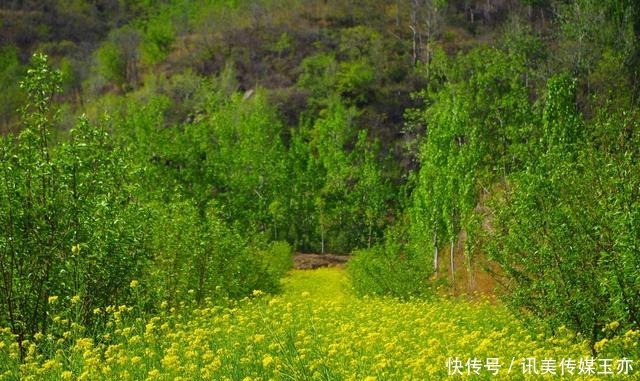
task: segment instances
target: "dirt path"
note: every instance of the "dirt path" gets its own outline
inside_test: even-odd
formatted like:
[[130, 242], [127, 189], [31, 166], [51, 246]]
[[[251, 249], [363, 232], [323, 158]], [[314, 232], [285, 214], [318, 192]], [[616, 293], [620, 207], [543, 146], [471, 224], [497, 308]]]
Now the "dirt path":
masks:
[[294, 268], [304, 270], [311, 269], [315, 269], [323, 267], [343, 267], [350, 257], [347, 255], [325, 254], [296, 253], [294, 256]]

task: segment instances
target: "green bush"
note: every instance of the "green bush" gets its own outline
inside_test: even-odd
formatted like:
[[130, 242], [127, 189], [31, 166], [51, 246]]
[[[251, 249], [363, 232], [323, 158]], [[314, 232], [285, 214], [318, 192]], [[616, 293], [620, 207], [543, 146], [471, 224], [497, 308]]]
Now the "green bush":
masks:
[[270, 243], [267, 249], [262, 252], [263, 263], [266, 265], [268, 273], [274, 278], [278, 279], [287, 273], [293, 266], [293, 249], [286, 241], [275, 241]]
[[141, 284], [147, 289], [146, 300], [150, 307], [160, 301], [165, 301], [172, 305], [194, 300], [200, 304], [206, 299], [217, 300], [227, 297], [243, 297], [251, 294], [254, 290], [277, 291], [280, 277], [290, 269], [292, 264], [292, 248], [285, 242], [274, 242], [269, 245], [252, 242], [247, 235], [240, 235], [237, 229], [230, 227], [219, 215], [215, 206], [211, 205], [207, 208], [206, 216], [201, 217], [195, 203], [190, 200], [177, 202], [161, 203], [157, 202], [152, 204], [152, 230], [151, 251], [154, 257]]
[[348, 272], [355, 291], [359, 294], [386, 295], [403, 298], [414, 296], [427, 297], [433, 293], [431, 283], [428, 278], [426, 269], [430, 268], [431, 264], [424, 261], [422, 257], [414, 258], [408, 258], [399, 253], [386, 252], [383, 247], [377, 246], [370, 249], [355, 251], [348, 264]]
[[197, 289], [199, 295], [206, 293], [200, 288], [204, 284], [198, 281], [199, 275], [209, 275], [199, 273], [197, 268], [205, 252], [204, 231], [197, 208], [190, 200], [181, 202], [162, 203], [160, 202], [150, 203], [151, 213], [151, 235], [150, 250], [152, 254], [152, 261], [141, 281], [144, 288], [148, 290], [148, 302], [166, 301], [172, 305], [176, 305], [181, 301], [194, 299], [187, 291]]
[[160, 62], [166, 58], [170, 51], [172, 45], [175, 39], [175, 34], [174, 27], [170, 19], [157, 17], [149, 21], [144, 26], [143, 40], [141, 48], [142, 51], [143, 61], [147, 64], [152, 66]]
[[268, 292], [275, 291], [279, 288], [279, 275], [270, 271], [260, 255], [260, 245], [253, 242], [250, 234], [241, 235], [238, 228], [230, 227], [221, 217], [216, 208], [209, 206], [207, 210], [206, 221], [207, 225], [205, 249], [205, 254], [198, 266], [203, 275], [209, 273], [209, 277], [200, 277], [204, 289], [219, 289], [231, 298], [243, 297], [249, 295], [255, 290], [260, 290]]
[[347, 270], [355, 291], [359, 294], [390, 295], [395, 297], [406, 298], [414, 296], [423, 297], [428, 297], [434, 294], [434, 281], [430, 278], [433, 266], [429, 258], [423, 255], [412, 255], [405, 243], [407, 233], [403, 225], [399, 224], [388, 229], [384, 242], [369, 249], [355, 251], [348, 263]]
[[132, 197], [130, 170], [123, 151], [116, 149], [106, 133], [82, 119], [70, 134], [70, 141], [52, 147], [49, 136], [57, 113], [51, 106], [53, 97], [60, 89], [60, 72], [50, 69], [45, 55], [35, 55], [22, 86], [29, 94], [28, 105], [21, 110], [24, 129], [17, 138], [11, 136], [0, 139], [0, 271], [3, 281], [0, 287], [0, 325], [9, 325], [21, 341], [37, 332], [46, 332], [49, 322], [49, 296], [76, 300], [81, 309], [78, 318], [90, 324], [92, 308], [125, 302], [129, 297], [129, 282], [139, 276], [146, 263], [146, 215], [143, 208]]
[[[606, 115], [603, 123], [587, 126], [575, 106], [576, 92], [575, 83], [569, 76], [561, 75], [549, 80], [540, 142], [542, 154], [524, 170], [512, 174], [501, 192], [492, 196], [492, 230], [487, 232], [486, 248], [492, 259], [501, 265], [506, 288], [505, 299], [519, 315], [528, 318], [534, 317], [548, 324], [551, 330], [562, 325], [582, 334], [597, 350], [595, 343], [609, 335], [604, 328], [614, 321], [623, 328], [637, 328], [640, 323], [640, 290], [638, 286], [640, 263], [637, 253], [640, 235], [637, 225], [640, 214], [637, 141], [639, 137], [628, 126], [637, 127], [637, 122], [627, 119], [625, 113]], [[600, 134], [606, 127], [617, 140], [601, 139]], [[590, 129], [596, 135], [589, 139]]]

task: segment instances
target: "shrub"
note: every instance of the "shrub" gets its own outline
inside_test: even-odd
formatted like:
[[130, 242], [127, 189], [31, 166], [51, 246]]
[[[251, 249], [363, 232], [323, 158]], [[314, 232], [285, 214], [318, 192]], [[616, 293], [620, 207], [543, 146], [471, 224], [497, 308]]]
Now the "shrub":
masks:
[[114, 147], [107, 134], [82, 119], [71, 133], [71, 140], [58, 146], [51, 146], [49, 136], [57, 112], [51, 107], [53, 96], [60, 90], [60, 72], [50, 69], [45, 55], [35, 55], [22, 85], [29, 94], [28, 104], [21, 111], [24, 129], [17, 138], [10, 136], [0, 140], [0, 270], [3, 281], [0, 287], [0, 325], [8, 324], [20, 341], [38, 332], [46, 332], [49, 322], [49, 296], [76, 300], [83, 310], [77, 317], [87, 323], [91, 318], [90, 312], [95, 307], [121, 302], [128, 297], [129, 281], [138, 276], [145, 263], [145, 213], [131, 196], [129, 170], [124, 153]]
[[187, 292], [192, 289], [197, 290], [199, 295], [206, 293], [201, 288], [203, 283], [198, 281], [200, 275], [207, 276], [198, 271], [199, 263], [205, 252], [204, 231], [197, 208], [191, 201], [180, 201], [168, 203], [150, 203], [151, 213], [151, 242], [152, 262], [148, 268], [142, 281], [144, 286], [149, 290], [148, 297], [148, 302], [166, 301], [175, 306], [181, 301], [193, 299]]
[[406, 232], [400, 224], [388, 229], [384, 242], [369, 249], [355, 251], [352, 258], [348, 263], [348, 272], [355, 291], [359, 294], [388, 295], [403, 298], [407, 298], [413, 296], [428, 297], [433, 294], [434, 286], [433, 282], [429, 277], [432, 273], [426, 269], [433, 269], [430, 259], [423, 255], [412, 255], [405, 244], [406, 238]]
[[[501, 265], [507, 291], [504, 298], [520, 316], [539, 318], [551, 327], [564, 326], [582, 334], [593, 346], [607, 335], [603, 330], [609, 322], [617, 321], [621, 327], [637, 329], [639, 323], [640, 291], [638, 284], [640, 264], [637, 253], [640, 236], [637, 224], [640, 213], [637, 147], [637, 137], [620, 127], [618, 142], [611, 147], [594, 147], [589, 141], [580, 116], [575, 108], [575, 85], [568, 76], [559, 76], [550, 80], [544, 113], [542, 148], [547, 150], [524, 171], [511, 174], [503, 193], [494, 194], [492, 225], [487, 241], [490, 256]], [[625, 121], [612, 117], [606, 123], [624, 127]], [[606, 126], [596, 125], [594, 130], [599, 130]]]
[[351, 281], [355, 290], [358, 294], [387, 295], [403, 298], [414, 296], [427, 296], [432, 293], [430, 283], [425, 274], [429, 274], [424, 269], [429, 267], [431, 263], [425, 263], [422, 257], [414, 258], [407, 258], [397, 253], [384, 252], [384, 247], [375, 247], [371, 249], [354, 251], [352, 259], [348, 262], [348, 269]]
[[151, 249], [153, 258], [143, 282], [149, 291], [146, 301], [152, 305], [159, 301], [167, 301], [171, 306], [193, 300], [197, 303], [201, 303], [207, 299], [218, 300], [227, 297], [243, 297], [251, 294], [253, 290], [274, 291], [278, 289], [280, 277], [292, 267], [292, 248], [285, 242], [274, 242], [269, 245], [252, 242], [249, 235], [240, 235], [237, 229], [231, 227], [220, 217], [214, 204], [209, 206], [204, 217], [200, 216], [197, 206], [192, 200], [152, 204], [153, 213]]
[[267, 249], [262, 252], [263, 262], [266, 265], [268, 273], [274, 278], [278, 279], [287, 273], [293, 267], [293, 249], [286, 241], [276, 241], [270, 243]]

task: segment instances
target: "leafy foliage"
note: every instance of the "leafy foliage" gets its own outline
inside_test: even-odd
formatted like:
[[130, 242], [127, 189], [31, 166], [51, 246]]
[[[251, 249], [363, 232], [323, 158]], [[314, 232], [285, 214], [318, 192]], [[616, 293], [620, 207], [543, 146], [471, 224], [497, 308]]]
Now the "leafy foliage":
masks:
[[637, 326], [638, 306], [636, 302], [637, 258], [634, 252], [638, 238], [634, 226], [638, 212], [637, 177], [633, 175], [637, 171], [632, 152], [623, 150], [623, 154], [611, 155], [595, 149], [585, 139], [575, 110], [571, 106], [575, 88], [572, 81], [565, 77], [550, 81], [547, 103], [544, 114], [546, 153], [526, 171], [513, 175], [504, 194], [498, 197], [492, 209], [496, 211], [495, 232], [491, 237], [493, 257], [503, 266], [509, 292], [507, 301], [516, 307], [544, 320], [552, 326], [564, 325], [585, 335], [593, 345], [604, 337], [606, 324], [616, 321], [625, 326]]
[[398, 224], [386, 232], [385, 241], [369, 249], [356, 250], [348, 264], [348, 273], [355, 291], [361, 295], [390, 295], [404, 299], [414, 297], [429, 298], [434, 295], [436, 284], [431, 278], [431, 272], [427, 270], [432, 268], [430, 260], [427, 256], [413, 256], [407, 255], [406, 246], [406, 230]]
[[[66, 140], [56, 146], [50, 143], [49, 134], [55, 115], [51, 105], [53, 96], [59, 88], [60, 73], [49, 68], [45, 56], [36, 56], [23, 85], [31, 96], [30, 102], [23, 112], [25, 127], [17, 139], [1, 139], [2, 167], [0, 256], [2, 260], [2, 324], [8, 324], [21, 341], [37, 333], [45, 334], [50, 324], [50, 297], [71, 300], [80, 307], [73, 318], [76, 323], [103, 324], [92, 312], [102, 307], [132, 301], [147, 309], [153, 308], [160, 299], [176, 305], [195, 294], [195, 301], [202, 302], [206, 299], [249, 295], [254, 289], [277, 291], [279, 279], [291, 265], [292, 250], [284, 243], [268, 245], [253, 234], [241, 234], [227, 223], [215, 203], [198, 193], [186, 192], [167, 199], [168, 193], [144, 192], [150, 186], [157, 186], [158, 182], [140, 181], [153, 174], [146, 166], [126, 159], [134, 159], [141, 154], [120, 147], [110, 135], [82, 118]], [[243, 161], [231, 161], [224, 168], [239, 172], [252, 163], [248, 158], [256, 154], [255, 135], [250, 135], [248, 130], [241, 130], [247, 133], [246, 140], [240, 142], [247, 150]], [[154, 120], [144, 113], [132, 123], [139, 138]], [[236, 143], [234, 130], [215, 130], [222, 137], [228, 133], [226, 144]], [[262, 179], [257, 175], [247, 186], [247, 194], [261, 184]], [[155, 149], [167, 147], [161, 144], [146, 148]], [[246, 183], [237, 183], [238, 191]], [[263, 119], [255, 119], [254, 127]], [[136, 286], [142, 282], [142, 291]]]
[[333, 98], [329, 106], [323, 110], [310, 128], [303, 128], [295, 138], [292, 148], [294, 166], [300, 175], [293, 182], [297, 194], [302, 193], [306, 198], [295, 202], [296, 207], [305, 209], [293, 214], [303, 216], [311, 214], [316, 229], [310, 243], [315, 250], [346, 253], [357, 247], [369, 247], [379, 239], [391, 194], [391, 186], [383, 176], [381, 166], [378, 160], [378, 148], [375, 142], [370, 142], [365, 131], [356, 134], [354, 125], [358, 110], [354, 107], [347, 107], [340, 98]]
[[[152, 212], [152, 244], [153, 262], [142, 281], [148, 284], [152, 301], [165, 300], [175, 305], [193, 296], [187, 293], [192, 290], [198, 303], [208, 299], [245, 296], [255, 289], [275, 292], [279, 286], [279, 279], [291, 265], [292, 250], [281, 244], [269, 244], [263, 237], [275, 240], [286, 233], [285, 225], [287, 214], [284, 147], [279, 141], [280, 127], [271, 109], [259, 93], [247, 100], [238, 93], [226, 99], [219, 93], [211, 93], [194, 103], [205, 110], [184, 125], [167, 127], [166, 110], [170, 103], [167, 97], [157, 96], [145, 101], [136, 101], [120, 111], [115, 131], [124, 144], [130, 148], [139, 172], [140, 197], [146, 200]], [[193, 89], [196, 98], [211, 88], [202, 82]]]
[[95, 307], [126, 300], [129, 281], [139, 275], [146, 259], [144, 247], [145, 217], [143, 209], [131, 198], [128, 168], [122, 152], [113, 147], [107, 135], [82, 119], [71, 133], [71, 141], [59, 146], [51, 146], [49, 136], [55, 113], [51, 106], [52, 98], [59, 89], [60, 73], [48, 67], [46, 56], [35, 55], [23, 85], [30, 97], [29, 102], [22, 112], [24, 128], [17, 139], [7, 138], [2, 140], [2, 193], [0, 251], [2, 267], [2, 322], [10, 325], [13, 331], [23, 339], [37, 332], [46, 332], [49, 321], [47, 299], [52, 295], [67, 298], [78, 296], [82, 301], [85, 322], [90, 319], [90, 311]]

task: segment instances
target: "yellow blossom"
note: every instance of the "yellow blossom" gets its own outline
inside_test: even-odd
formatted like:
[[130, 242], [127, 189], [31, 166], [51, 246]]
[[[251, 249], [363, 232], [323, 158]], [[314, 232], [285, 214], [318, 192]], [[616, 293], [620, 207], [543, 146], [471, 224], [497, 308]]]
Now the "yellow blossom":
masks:
[[613, 321], [605, 326], [605, 330], [614, 331], [620, 326], [620, 323], [617, 321]]
[[263, 367], [268, 367], [274, 360], [272, 356], [270, 355], [265, 355], [262, 360], [262, 363]]

